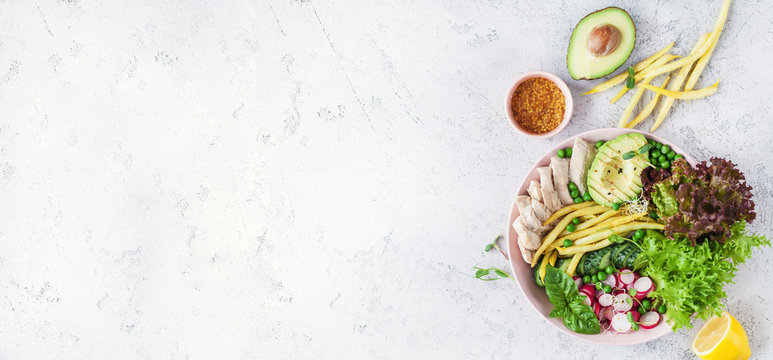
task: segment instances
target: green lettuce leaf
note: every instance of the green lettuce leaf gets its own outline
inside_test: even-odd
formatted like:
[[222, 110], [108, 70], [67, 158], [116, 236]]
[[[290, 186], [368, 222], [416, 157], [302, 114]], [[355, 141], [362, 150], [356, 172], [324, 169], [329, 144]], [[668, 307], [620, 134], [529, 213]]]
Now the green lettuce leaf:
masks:
[[562, 317], [564, 323], [569, 329], [578, 333], [589, 334], [596, 334], [600, 333], [600, 324], [595, 314], [591, 308], [583, 303], [584, 297], [580, 295], [576, 285], [572, 278], [560, 270], [552, 266], [547, 266], [544, 282], [547, 295], [554, 308], [549, 315], [551, 317]]
[[659, 231], [647, 230], [645, 237], [641, 242], [642, 254], [649, 263], [642, 272], [654, 280], [657, 289], [650, 295], [665, 304], [667, 308], [665, 316], [675, 332], [682, 327], [691, 328], [690, 320], [693, 314], [704, 320], [713, 315], [721, 313], [723, 306], [721, 300], [727, 296], [723, 289], [724, 284], [732, 282], [738, 265], [750, 257], [753, 248], [765, 245], [770, 246], [770, 242], [762, 236], [746, 233], [744, 221], [732, 225], [732, 236], [723, 243], [712, 241], [703, 241], [694, 246], [684, 238], [668, 239]]
[[675, 188], [669, 181], [663, 181], [665, 182], [658, 183], [653, 186], [653, 190], [650, 194], [653, 202], [658, 210], [660, 217], [666, 217], [673, 216], [679, 209], [679, 205], [675, 196]]

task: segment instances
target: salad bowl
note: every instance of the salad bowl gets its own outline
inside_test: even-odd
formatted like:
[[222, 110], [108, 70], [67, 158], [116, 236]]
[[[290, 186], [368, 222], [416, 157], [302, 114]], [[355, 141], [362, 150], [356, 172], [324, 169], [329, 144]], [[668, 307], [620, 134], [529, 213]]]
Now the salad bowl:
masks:
[[[538, 287], [534, 280], [533, 270], [529, 264], [523, 261], [520, 249], [518, 245], [518, 235], [511, 225], [519, 215], [518, 206], [513, 202], [506, 231], [507, 246], [512, 271], [522, 292], [537, 312], [543, 316], [548, 323], [573, 336], [589, 342], [608, 345], [628, 345], [646, 342], [660, 337], [672, 331], [670, 326], [663, 320], [655, 328], [624, 334], [618, 334], [611, 332], [604, 332], [594, 335], [589, 335], [577, 333], [570, 330], [565, 326], [561, 318], [551, 318], [547, 315], [552, 311], [553, 306], [542, 288]], [[686, 161], [692, 166], [696, 165], [696, 160], [678, 146], [659, 136], [647, 132], [630, 129], [609, 128], [588, 131], [566, 139], [544, 154], [529, 170], [520, 183], [516, 196], [527, 194], [527, 189], [531, 180], [539, 180], [539, 175], [536, 169], [550, 164], [550, 159], [558, 150], [572, 146], [576, 137], [580, 137], [592, 143], [601, 140], [607, 141], [621, 135], [631, 133], [639, 133], [648, 138], [669, 146], [678, 153], [683, 155]]]

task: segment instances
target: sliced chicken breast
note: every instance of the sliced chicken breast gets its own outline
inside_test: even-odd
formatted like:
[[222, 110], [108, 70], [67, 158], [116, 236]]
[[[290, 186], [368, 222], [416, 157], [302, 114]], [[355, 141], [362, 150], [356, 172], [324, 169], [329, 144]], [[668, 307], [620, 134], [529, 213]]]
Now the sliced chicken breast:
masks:
[[541, 244], [541, 237], [530, 230], [526, 228], [526, 227], [522, 220], [522, 217], [518, 217], [513, 224], [513, 227], [517, 234], [519, 243], [526, 249], [530, 250], [534, 250], [538, 249]]
[[531, 180], [529, 186], [527, 190], [528, 194], [534, 199], [538, 201], [542, 201], [542, 195], [541, 191], [540, 182], [536, 180]]
[[519, 209], [520, 214], [519, 218], [526, 228], [534, 232], [536, 231], [540, 231], [542, 227], [542, 221], [538, 218], [533, 209], [531, 203], [531, 197], [525, 195], [521, 195], [516, 197], [515, 202]]
[[526, 263], [531, 264], [535, 251], [524, 248], [523, 244], [522, 244], [518, 241], [518, 245], [523, 258]]
[[539, 220], [543, 222], [551, 216], [553, 212], [546, 207], [543, 203], [532, 198], [531, 201], [531, 206], [535, 214]]
[[569, 174], [570, 181], [574, 182], [577, 186], [579, 191], [584, 195], [587, 191], [587, 185], [586, 183], [587, 173], [595, 157], [597, 151], [594, 145], [579, 137], [575, 139], [570, 163]]
[[562, 205], [555, 190], [553, 186], [553, 181], [550, 167], [541, 167], [537, 168], [540, 178], [540, 184], [543, 202], [546, 207], [552, 211], [556, 211], [562, 208]]
[[570, 205], [574, 203], [568, 188], [569, 178], [569, 160], [560, 158], [557, 156], [552, 156], [550, 167], [552, 172], [554, 187], [562, 204], [566, 206]]

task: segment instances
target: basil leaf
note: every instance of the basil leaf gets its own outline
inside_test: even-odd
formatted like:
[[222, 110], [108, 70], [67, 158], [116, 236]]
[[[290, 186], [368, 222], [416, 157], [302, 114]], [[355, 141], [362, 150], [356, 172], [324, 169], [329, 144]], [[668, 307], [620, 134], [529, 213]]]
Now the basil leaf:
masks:
[[636, 156], [636, 153], [634, 151], [630, 151], [623, 154], [622, 157], [624, 160], [628, 160]]
[[552, 266], [547, 266], [546, 274], [544, 279], [546, 292], [550, 301], [555, 306], [549, 316], [552, 317], [562, 317], [565, 325], [571, 330], [579, 333], [588, 334], [596, 334], [600, 333], [600, 326], [597, 318], [592, 309], [588, 306], [583, 304], [583, 296], [579, 295], [579, 292], [575, 283], [569, 276], [562, 271]]

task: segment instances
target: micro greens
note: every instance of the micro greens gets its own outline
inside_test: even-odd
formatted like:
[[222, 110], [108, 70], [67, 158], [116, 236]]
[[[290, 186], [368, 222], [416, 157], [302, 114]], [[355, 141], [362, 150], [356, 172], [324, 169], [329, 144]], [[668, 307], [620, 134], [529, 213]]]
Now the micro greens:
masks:
[[652, 144], [648, 143], [639, 148], [638, 152], [640, 153], [638, 154], [643, 154], [647, 152], [652, 148]]
[[635, 74], [634, 69], [633, 67], [629, 67], [628, 70], [628, 75], [629, 75], [626, 82], [626, 87], [629, 89], [633, 89], [635, 85]]
[[634, 151], [630, 151], [623, 154], [622, 157], [624, 160], [628, 160], [631, 159], [636, 156], [636, 152]]
[[[496, 268], [488, 268], [484, 269], [477, 266], [473, 268], [476, 269], [475, 276], [478, 279], [485, 281], [491, 281], [500, 279], [505, 278], [509, 278], [516, 282], [516, 279], [503, 270]], [[496, 248], [509, 262], [509, 257], [502, 250], [498, 245], [497, 241], [503, 237], [499, 234], [491, 243], [487, 244], [485, 248], [485, 252], [489, 252], [492, 248]], [[485, 277], [489, 275], [496, 275], [496, 277]]]

